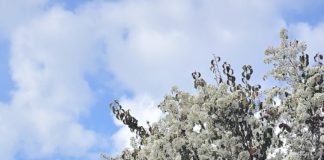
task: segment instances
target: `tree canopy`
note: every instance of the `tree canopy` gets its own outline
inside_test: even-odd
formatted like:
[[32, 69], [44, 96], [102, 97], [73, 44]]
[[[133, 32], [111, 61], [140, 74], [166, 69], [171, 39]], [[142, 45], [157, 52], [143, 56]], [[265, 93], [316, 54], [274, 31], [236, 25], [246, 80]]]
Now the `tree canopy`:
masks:
[[194, 86], [197, 90], [196, 94], [181, 91], [174, 87], [169, 95], [157, 106], [163, 113], [163, 117], [157, 122], [140, 127], [136, 118], [132, 116], [129, 110], [125, 111], [117, 100], [109, 105], [117, 118], [130, 128], [137, 135], [131, 140], [132, 149], [126, 149], [119, 156], [113, 157], [103, 156], [104, 158], [114, 160], [204, 160], [213, 159], [217, 160], [234, 159], [242, 160], [263, 159], [287, 159], [291, 160], [324, 159], [324, 113], [323, 56], [318, 52], [312, 60], [306, 52], [306, 44], [297, 40], [289, 40], [287, 30], [283, 29], [280, 33], [280, 46], [266, 48], [264, 62], [273, 67], [263, 78], [271, 77], [275, 80], [284, 82], [285, 85], [275, 86], [263, 90], [259, 84], [250, 84], [250, 79], [253, 73], [251, 65], [243, 65], [241, 78], [236, 78], [230, 64], [226, 62], [222, 62], [220, 57], [214, 56], [211, 62], [210, 70], [214, 73], [216, 84], [207, 84], [198, 71], [191, 74], [194, 80]]

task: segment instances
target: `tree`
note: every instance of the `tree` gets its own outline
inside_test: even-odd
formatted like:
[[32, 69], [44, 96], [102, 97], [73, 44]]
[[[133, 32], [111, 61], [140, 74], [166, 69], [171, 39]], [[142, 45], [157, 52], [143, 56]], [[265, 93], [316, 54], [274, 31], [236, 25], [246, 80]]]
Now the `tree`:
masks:
[[314, 64], [310, 65], [309, 56], [306, 52], [306, 44], [297, 40], [289, 41], [287, 32], [284, 28], [280, 33], [280, 46], [266, 49], [264, 62], [273, 66], [263, 79], [269, 76], [276, 80], [284, 82], [283, 86], [276, 86], [262, 91], [260, 85], [252, 85], [249, 81], [253, 72], [251, 65], [244, 65], [240, 85], [236, 80], [231, 65], [226, 62], [221, 63], [221, 58], [215, 56], [211, 62], [211, 70], [215, 76], [216, 84], [206, 84], [199, 72], [192, 73], [197, 94], [192, 94], [173, 88], [170, 95], [166, 96], [163, 102], [158, 106], [164, 114], [163, 118], [147, 127], [138, 126], [137, 121], [129, 112], [124, 110], [117, 100], [109, 105], [115, 116], [131, 129], [137, 136], [132, 139], [132, 149], [123, 151], [121, 155], [116, 157], [103, 157], [113, 160], [163, 160], [174, 159], [178, 160], [239, 159], [245, 160], [252, 159], [283, 159], [300, 160], [309, 159], [324, 159], [324, 95], [323, 76], [324, 68], [322, 63], [323, 57], [320, 53], [314, 56]]

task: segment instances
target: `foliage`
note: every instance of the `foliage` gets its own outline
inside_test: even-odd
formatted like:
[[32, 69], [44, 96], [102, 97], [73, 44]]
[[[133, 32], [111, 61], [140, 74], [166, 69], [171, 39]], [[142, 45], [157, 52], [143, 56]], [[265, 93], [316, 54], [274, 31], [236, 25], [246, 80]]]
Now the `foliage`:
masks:
[[206, 84], [199, 72], [192, 73], [194, 80], [194, 86], [199, 92], [195, 95], [173, 88], [170, 95], [166, 96], [163, 102], [158, 106], [164, 114], [162, 119], [146, 128], [137, 125], [137, 120], [116, 101], [110, 105], [115, 116], [136, 133], [136, 137], [132, 139], [132, 149], [123, 151], [121, 155], [116, 157], [104, 157], [113, 160], [163, 160], [174, 159], [178, 160], [237, 159], [245, 160], [250, 159], [324, 159], [324, 97], [323, 74], [324, 68], [322, 62], [323, 56], [317, 53], [314, 58], [315, 64], [310, 66], [309, 55], [305, 53], [307, 44], [296, 40], [288, 41], [287, 31], [283, 29], [280, 33], [281, 42], [278, 47], [270, 47], [265, 52], [266, 57], [264, 62], [274, 66], [265, 77], [271, 76], [276, 80], [287, 83], [282, 86], [275, 86], [266, 90], [261, 90], [261, 85], [251, 85], [249, 81], [253, 72], [251, 65], [242, 66], [242, 84], [238, 83], [230, 64], [225, 62], [220, 66], [221, 58], [215, 56], [211, 62], [211, 71], [215, 74], [216, 85]]

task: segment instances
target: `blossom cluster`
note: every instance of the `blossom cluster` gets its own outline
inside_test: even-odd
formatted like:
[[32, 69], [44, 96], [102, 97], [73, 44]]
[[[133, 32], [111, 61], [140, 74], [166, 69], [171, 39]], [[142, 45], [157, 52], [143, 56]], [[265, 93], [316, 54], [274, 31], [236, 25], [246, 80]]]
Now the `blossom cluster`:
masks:
[[[197, 90], [196, 95], [181, 91], [174, 87], [169, 95], [158, 106], [164, 114], [163, 118], [147, 127], [136, 137], [132, 138], [132, 149], [126, 149], [118, 157], [106, 157], [107, 159], [116, 160], [204, 160], [213, 159], [217, 160], [234, 159], [242, 160], [265, 159], [289, 159], [293, 160], [304, 159], [324, 159], [324, 87], [323, 78], [324, 68], [322, 64], [323, 56], [317, 53], [314, 59], [314, 64], [310, 64], [309, 56], [306, 52], [306, 44], [297, 40], [288, 41], [288, 31], [284, 29], [280, 32], [281, 44], [277, 47], [269, 47], [265, 52], [265, 62], [274, 66], [265, 77], [271, 76], [276, 80], [284, 82], [285, 86], [275, 86], [266, 90], [261, 90], [261, 85], [251, 85], [249, 81], [253, 71], [251, 66], [247, 65], [242, 67], [242, 83], [238, 82], [233, 74], [233, 70], [229, 64], [225, 62], [221, 65], [221, 58], [215, 56], [211, 63], [211, 70], [215, 75], [216, 84], [207, 84], [201, 77], [199, 71], [192, 74], [194, 81], [194, 86]], [[125, 116], [115, 115], [135, 132], [139, 127], [124, 120]], [[114, 113], [123, 113], [122, 108], [119, 104], [119, 108], [113, 108]]]

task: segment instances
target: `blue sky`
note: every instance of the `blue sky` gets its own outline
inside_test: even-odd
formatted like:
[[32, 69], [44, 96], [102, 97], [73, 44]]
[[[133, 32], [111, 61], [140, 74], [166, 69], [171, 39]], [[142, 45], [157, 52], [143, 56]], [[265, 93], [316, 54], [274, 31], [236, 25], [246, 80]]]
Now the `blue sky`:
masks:
[[320, 1], [262, 1], [256, 0], [238, 1], [180, 0], [176, 1], [120, 0], [0, 0], [0, 158], [5, 159], [98, 159], [100, 153], [117, 154], [128, 145], [131, 134], [127, 128], [113, 118], [107, 105], [116, 98], [142, 122], [158, 120], [161, 114], [156, 107], [174, 84], [184, 91], [195, 92], [192, 86], [191, 71], [199, 70], [208, 82], [213, 83], [212, 75], [209, 71], [209, 62], [213, 54], [219, 55], [225, 60], [233, 64], [235, 70], [239, 70], [242, 65], [251, 64], [256, 72], [252, 80], [267, 87], [275, 82], [261, 81], [261, 77], [269, 67], [263, 64], [263, 51], [268, 47], [279, 43], [278, 33], [281, 28], [288, 28], [290, 36], [307, 42], [309, 55], [324, 51], [324, 17], [323, 13], [324, 3]]

